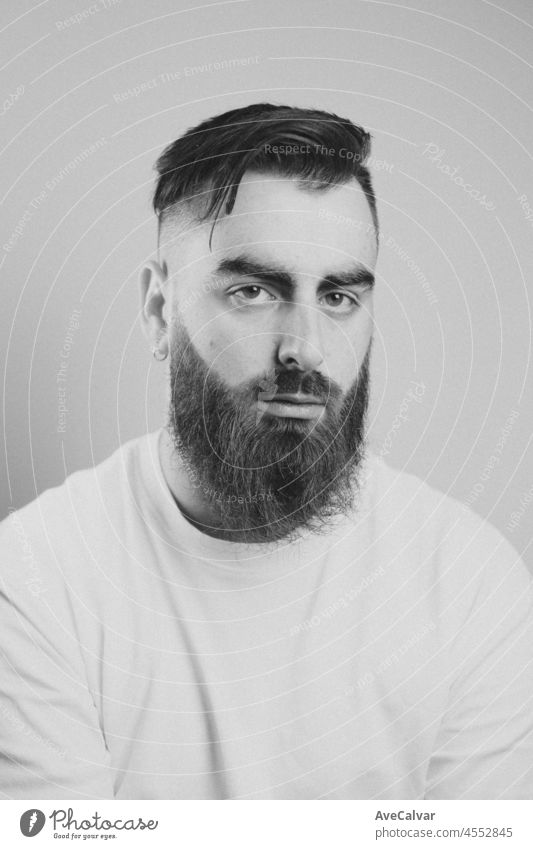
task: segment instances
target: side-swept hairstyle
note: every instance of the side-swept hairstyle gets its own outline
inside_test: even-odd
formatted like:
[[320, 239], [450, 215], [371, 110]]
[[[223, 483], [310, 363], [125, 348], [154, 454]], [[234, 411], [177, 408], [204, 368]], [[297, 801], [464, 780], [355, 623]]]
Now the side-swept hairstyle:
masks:
[[229, 111], [209, 119], [190, 129], [165, 149], [155, 165], [159, 175], [152, 204], [161, 224], [170, 214], [177, 203], [196, 200], [204, 201], [200, 220], [217, 219], [220, 214], [231, 214], [239, 186], [245, 172], [249, 170], [297, 179], [303, 189], [320, 191], [356, 178], [367, 197], [377, 232], [378, 228], [376, 201], [369, 172], [365, 164], [370, 152], [370, 135], [361, 127], [332, 113], [317, 110], [261, 103]]

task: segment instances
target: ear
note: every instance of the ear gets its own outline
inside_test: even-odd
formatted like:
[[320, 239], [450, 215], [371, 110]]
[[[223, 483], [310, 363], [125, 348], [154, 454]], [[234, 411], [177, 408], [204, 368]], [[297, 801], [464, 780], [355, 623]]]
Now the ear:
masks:
[[167, 280], [167, 273], [166, 264], [161, 265], [154, 261], [149, 261], [142, 269], [140, 277], [141, 315], [141, 324], [146, 337], [152, 346], [168, 353], [168, 327], [165, 318], [166, 293], [165, 284]]

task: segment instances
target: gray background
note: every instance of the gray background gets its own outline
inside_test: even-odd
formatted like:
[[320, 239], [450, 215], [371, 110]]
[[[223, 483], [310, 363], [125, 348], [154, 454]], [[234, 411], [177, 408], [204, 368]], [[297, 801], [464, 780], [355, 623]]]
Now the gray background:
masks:
[[[4, 421], [0, 518], [75, 471], [103, 460], [122, 442], [160, 426], [166, 418], [166, 371], [153, 360], [139, 328], [137, 278], [142, 263], [154, 254], [155, 222], [150, 209], [154, 162], [160, 150], [186, 128], [211, 114], [259, 100], [325, 108], [364, 125], [374, 136], [375, 178], [383, 236], [378, 271], [371, 419], [372, 445], [393, 466], [414, 472], [438, 488], [467, 503], [501, 529], [531, 566], [530, 540], [533, 511], [530, 282], [533, 268], [532, 90], [533, 5], [525, 0], [472, 0], [301, 2], [245, 0], [204, 4], [189, 0], [68, 2], [2, 3], [1, 166], [0, 170], [2, 307], [0, 321]], [[414, 380], [424, 384], [419, 402], [408, 395]]]

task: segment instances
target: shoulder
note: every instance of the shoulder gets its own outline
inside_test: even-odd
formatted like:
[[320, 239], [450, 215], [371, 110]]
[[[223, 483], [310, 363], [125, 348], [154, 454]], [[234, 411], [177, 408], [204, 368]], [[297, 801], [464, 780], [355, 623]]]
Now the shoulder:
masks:
[[456, 498], [442, 491], [415, 474], [394, 468], [387, 464], [379, 455], [371, 454], [369, 464], [374, 478], [373, 495], [373, 508], [393, 515], [388, 518], [400, 519], [411, 526], [431, 528], [434, 532], [447, 535], [463, 542], [467, 539], [476, 539], [481, 543], [493, 544], [494, 542], [509, 545], [503, 535], [492, 523]]
[[136, 481], [143, 474], [140, 470], [151, 434], [125, 442], [107, 458], [94, 467], [80, 470], [69, 475], [61, 485], [47, 489], [33, 501], [8, 515], [0, 524], [0, 567], [4, 576], [11, 569], [16, 571], [20, 563], [32, 564], [35, 574], [53, 562], [78, 564], [85, 557], [90, 558], [93, 541], [106, 537], [122, 524]]
[[376, 522], [384, 535], [388, 535], [398, 550], [401, 540], [409, 551], [417, 551], [417, 562], [425, 562], [433, 578], [452, 591], [468, 586], [478, 591], [481, 585], [490, 586], [497, 582], [508, 587], [510, 593], [530, 592], [531, 577], [519, 554], [501, 532], [489, 521], [455, 498], [439, 490], [414, 474], [391, 467], [380, 456], [372, 455], [370, 465], [373, 471], [372, 504]]

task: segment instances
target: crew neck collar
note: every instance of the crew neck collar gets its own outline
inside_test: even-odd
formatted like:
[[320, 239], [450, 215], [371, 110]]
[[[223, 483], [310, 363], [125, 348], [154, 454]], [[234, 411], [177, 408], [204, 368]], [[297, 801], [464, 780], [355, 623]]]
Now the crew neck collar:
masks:
[[[151, 503], [159, 521], [164, 527], [166, 540], [179, 550], [184, 548], [210, 560], [214, 559], [220, 564], [247, 561], [247, 569], [252, 564], [270, 558], [274, 555], [284, 564], [310, 556], [314, 559], [334, 544], [336, 540], [350, 531], [359, 518], [360, 508], [353, 517], [340, 516], [331, 521], [331, 532], [320, 533], [307, 531], [302, 533], [299, 538], [291, 542], [283, 541], [272, 543], [252, 543], [231, 541], [212, 536], [201, 531], [187, 519], [174, 498], [165, 478], [161, 463], [159, 448], [164, 428], [160, 428], [146, 436], [146, 471], [149, 482]], [[366, 490], [372, 474], [372, 469], [363, 469], [363, 478]], [[363, 510], [363, 502], [359, 507]]]

